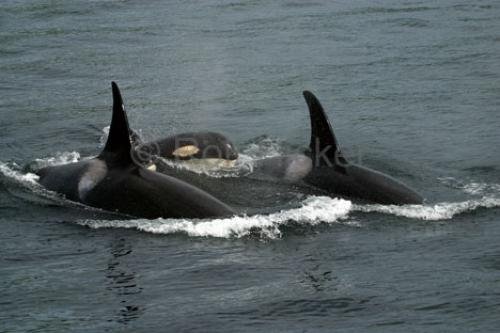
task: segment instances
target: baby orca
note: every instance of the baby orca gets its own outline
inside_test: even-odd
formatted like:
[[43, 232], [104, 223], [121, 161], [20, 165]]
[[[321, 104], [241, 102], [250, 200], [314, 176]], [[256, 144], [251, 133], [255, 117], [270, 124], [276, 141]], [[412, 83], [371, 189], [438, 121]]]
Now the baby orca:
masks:
[[174, 135], [150, 142], [143, 142], [138, 139], [139, 136], [134, 132], [135, 141], [134, 150], [134, 158], [140, 163], [152, 170], [156, 170], [155, 158], [161, 158], [186, 163], [192, 163], [204, 165], [212, 167], [233, 167], [238, 157], [238, 152], [234, 144], [226, 137], [220, 133], [204, 131], [198, 132], [187, 132]]

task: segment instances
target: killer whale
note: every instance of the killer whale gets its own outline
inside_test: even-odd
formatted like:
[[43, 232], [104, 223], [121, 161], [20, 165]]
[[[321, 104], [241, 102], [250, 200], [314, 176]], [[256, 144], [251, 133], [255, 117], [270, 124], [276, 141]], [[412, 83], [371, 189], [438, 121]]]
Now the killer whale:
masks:
[[225, 136], [217, 132], [205, 131], [187, 132], [181, 133], [143, 144], [147, 146], [152, 146], [158, 149], [157, 154], [161, 157], [168, 159], [188, 160], [191, 159], [213, 159], [236, 160], [238, 157], [238, 153], [233, 143]]
[[340, 146], [323, 107], [314, 94], [309, 91], [304, 91], [303, 95], [306, 101], [310, 115], [311, 135], [308, 151], [304, 154], [282, 156], [256, 161], [255, 173], [276, 176], [283, 180], [293, 182], [302, 182], [322, 190], [329, 194], [339, 195], [344, 197], [360, 199], [375, 203], [400, 205], [405, 204], [421, 204], [424, 200], [419, 194], [401, 182], [381, 172], [349, 162], [342, 153]]
[[305, 182], [327, 191], [349, 197], [353, 197], [383, 204], [421, 204], [424, 200], [419, 194], [401, 182], [383, 173], [348, 161], [342, 153], [339, 143], [335, 136], [328, 118], [321, 104], [314, 94], [304, 90], [303, 95], [308, 106], [311, 124], [311, 138], [309, 148], [309, 155], [312, 160], [313, 168], [304, 179]]
[[39, 183], [48, 189], [64, 195], [67, 199], [110, 211], [117, 212], [137, 217], [152, 218], [203, 218], [234, 215], [234, 211], [227, 205], [206, 192], [188, 183], [170, 176], [153, 172], [134, 162], [133, 158], [129, 124], [120, 91], [116, 83], [112, 81], [113, 103], [112, 118], [108, 137], [104, 148], [100, 154], [94, 158], [64, 165], [47, 167], [36, 171], [39, 177]]
[[136, 132], [132, 130], [131, 135], [134, 138], [133, 143], [133, 159], [142, 164], [151, 170], [156, 170], [157, 166], [157, 158], [160, 158], [188, 164], [199, 164], [215, 168], [220, 167], [233, 167], [239, 155], [235, 145], [224, 135], [216, 132], [206, 131], [180, 133], [156, 140], [148, 142], [144, 142]]

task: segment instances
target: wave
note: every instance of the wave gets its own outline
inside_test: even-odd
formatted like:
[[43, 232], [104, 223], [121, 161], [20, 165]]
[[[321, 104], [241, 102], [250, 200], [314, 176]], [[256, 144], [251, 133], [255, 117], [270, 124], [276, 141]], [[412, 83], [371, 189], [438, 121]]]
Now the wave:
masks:
[[15, 164], [10, 165], [0, 162], [0, 175], [4, 176], [5, 178], [13, 180], [25, 185], [30, 185], [39, 184], [37, 183], [39, 176], [33, 173], [27, 172], [29, 173], [23, 173], [17, 170], [16, 169], [17, 165]]
[[500, 185], [498, 184], [493, 184], [477, 182], [470, 182], [472, 183], [464, 184], [462, 188], [464, 192], [472, 195], [483, 195], [489, 193], [500, 193]]
[[196, 237], [238, 238], [256, 234], [260, 237], [271, 239], [280, 238], [282, 234], [280, 227], [287, 225], [294, 224], [313, 226], [320, 224], [328, 224], [339, 223], [352, 226], [363, 227], [360, 222], [350, 217], [351, 213], [359, 212], [366, 213], [379, 213], [419, 220], [434, 221], [450, 220], [457, 215], [473, 211], [480, 208], [489, 208], [500, 207], [500, 198], [485, 197], [481, 199], [452, 203], [440, 203], [433, 205], [408, 205], [404, 206], [364, 205], [357, 205], [348, 200], [327, 197], [311, 196], [304, 200], [299, 208], [293, 208], [266, 215], [238, 216], [223, 219], [201, 220], [177, 219], [164, 219], [148, 220], [144, 219], [126, 220], [85, 220], [76, 223], [96, 229], [105, 228], [130, 228], [154, 234], [185, 234], [189, 236]]
[[63, 164], [74, 163], [78, 162], [81, 158], [80, 153], [75, 151], [70, 152], [59, 152], [54, 155], [56, 156], [47, 157], [45, 158], [35, 159], [33, 167], [39, 169], [50, 166], [63, 165]]
[[262, 237], [273, 239], [281, 236], [280, 226], [292, 222], [309, 225], [315, 225], [321, 223], [331, 223], [340, 222], [346, 219], [352, 207], [352, 203], [348, 200], [326, 197], [310, 197], [303, 201], [302, 206], [298, 208], [289, 209], [266, 215], [236, 216], [228, 218], [205, 220], [173, 219], [165, 219], [147, 220], [143, 219], [119, 221], [91, 220], [79, 221], [78, 224], [94, 228], [131, 228], [156, 234], [167, 234], [184, 233], [189, 236], [229, 238], [234, 237], [238, 238], [247, 236], [254, 232], [258, 232]]
[[431, 221], [449, 220], [457, 215], [473, 211], [480, 208], [491, 208], [500, 207], [500, 198], [492, 197], [485, 197], [478, 199], [474, 199], [461, 202], [439, 203], [432, 205], [406, 205], [402, 206], [388, 205], [355, 205], [353, 210], [366, 213], [372, 213], [372, 212], [388, 214], [403, 217]]
[[31, 204], [38, 204], [45, 205], [49, 204], [70, 205], [70, 202], [64, 199], [54, 192], [49, 191], [43, 188], [38, 182], [39, 176], [33, 173], [28, 172], [24, 174], [16, 163], [6, 164], [0, 161], [0, 184], [4, 185], [9, 194]]
[[442, 177], [437, 179], [442, 183], [452, 188], [457, 189], [467, 194], [475, 196], [494, 196], [500, 194], [500, 184], [494, 183], [489, 183], [473, 181], [464, 182], [457, 179], [453, 177]]
[[254, 160], [279, 156], [283, 155], [285, 151], [284, 142], [277, 139], [271, 138], [267, 136], [260, 136], [248, 142], [242, 147], [241, 152], [243, 154]]

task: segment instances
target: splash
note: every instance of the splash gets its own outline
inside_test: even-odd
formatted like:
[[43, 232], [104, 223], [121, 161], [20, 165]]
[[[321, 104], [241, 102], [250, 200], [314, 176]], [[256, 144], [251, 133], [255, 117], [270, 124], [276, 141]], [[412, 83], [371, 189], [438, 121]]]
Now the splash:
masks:
[[381, 205], [357, 205], [343, 199], [317, 196], [311, 196], [304, 200], [299, 208], [286, 209], [279, 212], [266, 215], [238, 216], [223, 219], [201, 220], [177, 219], [161, 219], [151, 220], [141, 219], [117, 221], [95, 220], [78, 221], [78, 223], [95, 229], [104, 228], [130, 228], [154, 234], [185, 234], [196, 237], [239, 238], [257, 234], [262, 238], [273, 239], [280, 238], [282, 234], [280, 227], [293, 223], [296, 224], [313, 226], [323, 223], [330, 224], [339, 223], [352, 226], [361, 227], [362, 223], [350, 218], [350, 214], [355, 212], [372, 213], [379, 213], [419, 220], [432, 221], [450, 220], [457, 215], [473, 211], [480, 208], [491, 208], [500, 207], [500, 199], [490, 197], [453, 203], [440, 203], [432, 205], [415, 205], [397, 206], [391, 205], [387, 206]]
[[35, 159], [35, 165], [36, 169], [44, 168], [44, 167], [60, 165], [71, 163], [75, 163], [79, 161], [80, 159], [80, 155], [77, 151], [73, 151], [71, 152], [64, 152], [60, 153], [60, 152], [56, 153], [56, 155], [52, 157], [48, 157], [39, 159]]
[[102, 133], [100, 138], [99, 139], [99, 146], [100, 148], [104, 148], [105, 145], [108, 137], [109, 135], [110, 126], [104, 126], [106, 127], [102, 128]]
[[483, 198], [464, 201], [463, 202], [439, 203], [432, 205], [406, 205], [402, 206], [388, 205], [355, 205], [353, 210], [367, 213], [374, 212], [410, 218], [430, 221], [449, 220], [457, 215], [473, 211], [480, 208], [491, 208], [500, 207], [500, 199], [493, 197], [483, 197]]
[[463, 192], [470, 195], [479, 196], [496, 195], [500, 194], [500, 184], [494, 183], [486, 183], [482, 182], [472, 181], [465, 183], [452, 177], [442, 177], [437, 179], [442, 183], [455, 189], [461, 190]]
[[163, 158], [157, 158], [161, 163], [171, 168], [188, 171], [193, 173], [206, 175], [214, 178], [241, 177], [253, 172], [253, 160], [244, 155], [240, 154], [237, 160], [232, 163], [234, 161], [202, 159], [197, 159], [182, 161], [176, 161]]
[[0, 174], [7, 178], [9, 178], [20, 183], [28, 185], [38, 184], [37, 182], [39, 178], [39, 176], [35, 174], [31, 173], [26, 173], [24, 174], [14, 169], [18, 166], [13, 164], [12, 168], [8, 165], [4, 163], [0, 162]]
[[283, 155], [284, 151], [283, 142], [275, 139], [270, 138], [266, 136], [256, 138], [253, 142], [251, 142], [241, 149], [242, 154], [253, 160], [274, 157]]
[[500, 185], [498, 184], [492, 184], [476, 182], [474, 182], [463, 185], [462, 190], [466, 193], [473, 195], [482, 195], [490, 193], [500, 193]]
[[184, 233], [190, 236], [202, 237], [239, 238], [247, 236], [251, 233], [257, 231], [264, 237], [274, 239], [281, 236], [280, 226], [293, 222], [306, 225], [315, 225], [321, 223], [330, 223], [342, 222], [347, 218], [352, 206], [350, 201], [341, 199], [325, 197], [318, 197], [312, 196], [303, 201], [301, 207], [285, 210], [267, 215], [237, 216], [229, 218], [206, 220], [166, 219], [146, 220], [142, 219], [123, 221], [98, 221], [92, 220], [80, 221], [79, 224], [95, 228], [131, 228], [156, 234], [165, 234]]

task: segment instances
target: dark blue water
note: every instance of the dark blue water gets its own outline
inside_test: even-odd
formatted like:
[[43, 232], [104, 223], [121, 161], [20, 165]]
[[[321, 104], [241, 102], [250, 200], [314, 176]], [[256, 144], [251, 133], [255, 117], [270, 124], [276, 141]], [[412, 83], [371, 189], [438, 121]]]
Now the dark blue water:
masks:
[[[0, 9], [0, 332], [223, 332], [246, 331], [315, 332], [495, 332], [500, 326], [500, 115], [500, 4], [495, 1], [291, 1], [3, 1]], [[109, 125], [111, 100], [110, 80], [120, 83], [132, 126], [149, 139], [187, 130], [215, 130], [230, 136], [247, 160], [295, 151], [307, 145], [310, 125], [301, 90], [310, 89], [323, 101], [347, 158], [398, 177], [427, 197], [426, 205], [402, 207], [358, 204], [340, 199], [296, 194], [292, 199], [256, 216], [207, 221], [173, 220], [122, 220], [110, 214], [74, 205], [41, 190], [29, 171], [35, 166], [73, 161], [99, 152], [104, 128]], [[248, 199], [259, 198], [260, 189], [248, 188]]]

